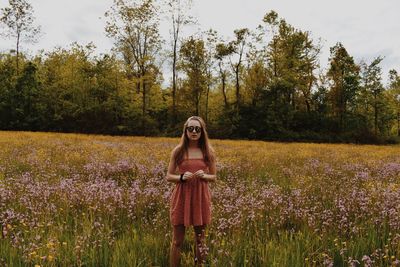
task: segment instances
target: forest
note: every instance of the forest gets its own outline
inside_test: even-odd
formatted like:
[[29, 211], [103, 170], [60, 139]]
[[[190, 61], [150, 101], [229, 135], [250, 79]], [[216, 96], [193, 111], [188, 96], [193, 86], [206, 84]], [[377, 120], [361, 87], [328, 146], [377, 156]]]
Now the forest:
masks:
[[[364, 143], [386, 144], [400, 142], [400, 74], [394, 69], [382, 74], [382, 55], [369, 62], [357, 62], [340, 40], [331, 48], [327, 66], [320, 66], [322, 42], [312, 37], [311, 32], [298, 29], [272, 10], [267, 10], [256, 29], [237, 28], [227, 40], [212, 28], [185, 36], [185, 30], [197, 20], [190, 13], [190, 1], [169, 0], [165, 2], [150, 0], [115, 0], [110, 9], [105, 11], [104, 34], [115, 43], [110, 53], [95, 54], [95, 43], [82, 44], [74, 43], [48, 51], [41, 50], [31, 56], [23, 51], [24, 46], [36, 41], [41, 26], [35, 23], [34, 7], [27, 0], [9, 0], [8, 5], [0, 10], [0, 29], [2, 38], [11, 39], [16, 46], [0, 53], [0, 130], [89, 133], [94, 134], [152, 136], [180, 136], [183, 123], [189, 116], [198, 115], [206, 121], [210, 138], [289, 141]], [[163, 15], [169, 17], [170, 39], [165, 41], [160, 34], [160, 19]], [[384, 84], [383, 77], [388, 77], [388, 84]]]

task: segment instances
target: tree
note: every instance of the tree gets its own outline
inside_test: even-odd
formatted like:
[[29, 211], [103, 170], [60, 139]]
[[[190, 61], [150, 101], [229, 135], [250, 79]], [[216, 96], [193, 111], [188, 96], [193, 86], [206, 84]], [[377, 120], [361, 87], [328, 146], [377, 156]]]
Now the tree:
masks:
[[232, 52], [233, 54], [232, 48], [224, 43], [220, 43], [216, 44], [216, 48], [215, 57], [216, 58], [218, 62], [218, 66], [219, 74], [221, 80], [223, 99], [224, 97], [224, 104], [226, 110], [228, 107], [227, 95], [226, 90], [227, 78], [229, 74], [225, 66], [226, 64], [225, 60]]
[[181, 32], [183, 26], [194, 23], [194, 19], [186, 13], [190, 10], [192, 4], [192, 0], [167, 0], [167, 2], [169, 9], [168, 11], [172, 21], [172, 125], [175, 125], [177, 117], [176, 116], [176, 103], [177, 81], [177, 63], [178, 59], [179, 43], [178, 43]]
[[208, 120], [209, 102], [209, 98], [211, 87], [213, 83], [214, 78], [213, 76], [214, 62], [214, 58], [217, 40], [218, 38], [217, 33], [215, 30], [209, 29], [209, 30], [205, 32], [206, 36], [205, 49], [205, 64], [206, 86], [206, 94], [205, 121], [207, 124]]
[[261, 98], [263, 90], [266, 90], [269, 84], [269, 80], [267, 75], [267, 71], [264, 64], [263, 60], [258, 59], [258, 60], [253, 61], [251, 65], [247, 69], [245, 75], [244, 81], [245, 87], [248, 92], [251, 103], [252, 106], [256, 107], [258, 103]]
[[94, 48], [90, 45], [83, 47], [73, 42], [71, 49], [67, 49], [57, 48], [43, 56], [42, 65], [40, 72], [42, 79], [43, 92], [48, 119], [46, 123], [51, 130], [81, 132], [87, 132], [88, 124], [86, 118], [91, 104], [90, 97], [90, 92], [93, 87], [92, 78], [90, 56]]
[[390, 105], [391, 104], [393, 111], [396, 123], [396, 127], [397, 129], [396, 131], [398, 136], [400, 137], [400, 76], [396, 70], [393, 69], [389, 71], [389, 87], [387, 91]]
[[377, 56], [368, 66], [365, 62], [361, 64], [362, 72], [362, 90], [360, 96], [361, 99], [365, 108], [362, 110], [365, 115], [369, 115], [369, 106], [373, 107], [372, 108], [373, 114], [373, 122], [374, 133], [376, 137], [378, 134], [378, 125], [379, 117], [383, 107], [384, 103], [383, 95], [384, 89], [383, 85], [381, 81], [381, 67], [378, 65], [382, 62], [383, 58]]
[[205, 89], [207, 84], [206, 65], [207, 64], [206, 51], [204, 45], [204, 41], [200, 39], [195, 39], [194, 37], [190, 37], [188, 40], [183, 43], [180, 50], [181, 56], [181, 68], [185, 73], [187, 77], [188, 88], [190, 89], [190, 97], [194, 98], [195, 112], [196, 115], [199, 115], [199, 108], [200, 100], [201, 96]]
[[14, 111], [12, 106], [14, 101], [13, 96], [15, 89], [15, 85], [16, 81], [15, 72], [16, 65], [15, 64], [15, 56], [10, 54], [0, 54], [0, 115], [0, 129], [10, 129], [10, 123], [12, 120], [13, 113]]
[[236, 100], [236, 111], [238, 115], [239, 113], [240, 101], [240, 76], [245, 53], [245, 49], [247, 41], [248, 36], [250, 35], [250, 31], [246, 28], [241, 28], [243, 29], [238, 29], [234, 31], [235, 36], [235, 40], [234, 40], [229, 43], [230, 51], [232, 51], [234, 55], [235, 53], [237, 58], [236, 62], [232, 62], [232, 58], [230, 58], [230, 62], [232, 69], [235, 74], [235, 78]]
[[[283, 123], [285, 128], [290, 128], [296, 114], [306, 112], [305, 119], [310, 115], [312, 104], [312, 89], [315, 85], [317, 79], [314, 71], [319, 67], [318, 60], [318, 56], [320, 53], [320, 45], [314, 43], [310, 36], [309, 32], [305, 32], [294, 28], [283, 19], [280, 19], [275, 11], [271, 11], [264, 16], [263, 21], [266, 25], [257, 27], [261, 31], [259, 41], [269, 40], [264, 46], [267, 75], [269, 78], [269, 88], [271, 95], [274, 99], [273, 103], [275, 112]], [[269, 32], [273, 35], [268, 40]]]
[[299, 31], [295, 34], [296, 38], [298, 47], [298, 52], [296, 55], [296, 69], [298, 85], [297, 87], [302, 94], [303, 100], [306, 106], [307, 113], [310, 113], [311, 109], [311, 105], [312, 87], [316, 84], [317, 78], [314, 72], [319, 67], [318, 58], [322, 47], [318, 44], [314, 44], [310, 37], [308, 32]]
[[157, 54], [161, 48], [161, 39], [158, 28], [159, 14], [153, 0], [142, 0], [138, 1], [120, 0], [114, 0], [114, 4], [108, 12], [104, 15], [109, 18], [106, 27], [107, 36], [115, 39], [115, 44], [118, 50], [122, 55], [129, 69], [128, 74], [133, 77], [137, 92], [142, 94], [142, 133], [146, 135], [146, 123], [148, 115], [147, 112], [148, 92], [154, 79], [153, 74], [159, 73], [156, 61]]
[[354, 111], [355, 101], [355, 97], [359, 89], [359, 73], [360, 69], [358, 65], [355, 64], [353, 57], [350, 56], [347, 51], [341, 43], [337, 43], [335, 46], [330, 48], [331, 57], [330, 58], [330, 68], [327, 74], [332, 83], [329, 94], [334, 116], [338, 118], [339, 126], [339, 131], [343, 130], [344, 126], [345, 117], [348, 112], [353, 109]]
[[15, 104], [13, 108], [14, 114], [15, 114], [13, 124], [14, 122], [13, 129], [31, 130], [35, 130], [34, 131], [43, 129], [42, 126], [44, 112], [43, 109], [41, 93], [40, 87], [40, 83], [38, 80], [36, 72], [37, 72], [37, 68], [32, 62], [28, 62], [24, 68], [21, 75], [18, 79], [15, 88], [14, 96]]
[[9, 6], [1, 9], [0, 23], [6, 27], [6, 32], [1, 35], [11, 38], [15, 38], [16, 44], [16, 54], [17, 76], [19, 72], [19, 60], [20, 42], [24, 41], [29, 42], [36, 42], [40, 31], [40, 26], [34, 26], [34, 22], [33, 9], [31, 5], [27, 1], [23, 0], [9, 0]]

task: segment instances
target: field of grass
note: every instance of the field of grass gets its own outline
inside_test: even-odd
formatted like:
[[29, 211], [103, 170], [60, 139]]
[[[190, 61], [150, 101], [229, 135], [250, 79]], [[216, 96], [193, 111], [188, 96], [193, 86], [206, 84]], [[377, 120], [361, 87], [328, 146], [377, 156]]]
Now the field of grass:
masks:
[[[211, 140], [217, 154], [217, 183], [209, 183], [212, 194], [212, 222], [205, 233], [208, 251], [206, 266], [400, 266], [400, 146], [388, 146], [282, 143], [243, 141]], [[174, 185], [164, 180], [171, 150], [179, 142], [177, 138], [118, 137], [70, 134], [15, 132], [0, 132], [0, 266], [168, 266], [172, 230], [169, 219], [169, 199]], [[194, 244], [193, 229], [188, 229], [183, 247], [182, 266], [192, 266]]]

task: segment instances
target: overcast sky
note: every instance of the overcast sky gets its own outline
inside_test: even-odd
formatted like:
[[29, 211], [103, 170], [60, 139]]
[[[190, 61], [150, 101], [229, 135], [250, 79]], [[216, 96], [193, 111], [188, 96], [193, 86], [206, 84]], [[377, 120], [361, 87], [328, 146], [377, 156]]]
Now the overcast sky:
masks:
[[[329, 55], [329, 48], [337, 42], [341, 42], [358, 63], [362, 59], [369, 62], [379, 55], [385, 57], [381, 64], [384, 81], [387, 81], [388, 72], [391, 68], [400, 71], [400, 18], [399, 14], [400, 0], [337, 0], [333, 1], [315, 0], [292, 1], [286, 0], [194, 0], [192, 14], [199, 20], [199, 27], [204, 30], [213, 28], [226, 38], [233, 37], [233, 29], [246, 27], [253, 30], [261, 23], [264, 15], [271, 10], [274, 10], [291, 25], [302, 30], [310, 31], [314, 39], [322, 38], [323, 49], [320, 58], [322, 68], [327, 66]], [[30, 0], [36, 17], [36, 24], [41, 25], [43, 34], [37, 44], [22, 44], [22, 49], [33, 54], [40, 49], [47, 51], [51, 50], [56, 46], [67, 47], [74, 41], [84, 45], [92, 41], [97, 47], [97, 53], [108, 53], [112, 46], [112, 41], [105, 36], [104, 29], [105, 22], [104, 13], [112, 5], [112, 0], [97, 1], [93, 0]], [[0, 51], [7, 51], [14, 46], [12, 40], [0, 40]], [[165, 23], [160, 27], [162, 36], [168, 41], [169, 36], [168, 27]], [[0, 9], [8, 4], [8, 0], [0, 0]], [[164, 78], [169, 81], [169, 76]]]

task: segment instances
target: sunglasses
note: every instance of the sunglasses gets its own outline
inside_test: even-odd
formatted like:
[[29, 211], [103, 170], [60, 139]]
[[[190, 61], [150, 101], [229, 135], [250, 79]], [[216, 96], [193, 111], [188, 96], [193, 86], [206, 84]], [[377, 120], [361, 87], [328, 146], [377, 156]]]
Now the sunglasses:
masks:
[[185, 130], [189, 130], [189, 132], [193, 132], [195, 131], [196, 133], [200, 133], [202, 128], [198, 126], [190, 126], [185, 128], [187, 129]]

